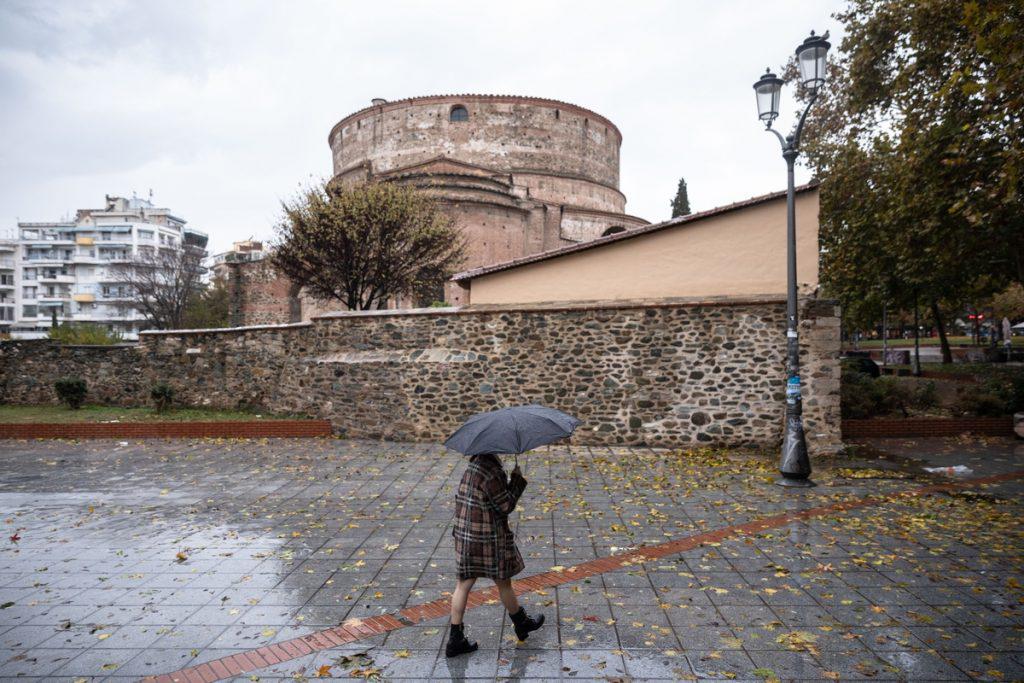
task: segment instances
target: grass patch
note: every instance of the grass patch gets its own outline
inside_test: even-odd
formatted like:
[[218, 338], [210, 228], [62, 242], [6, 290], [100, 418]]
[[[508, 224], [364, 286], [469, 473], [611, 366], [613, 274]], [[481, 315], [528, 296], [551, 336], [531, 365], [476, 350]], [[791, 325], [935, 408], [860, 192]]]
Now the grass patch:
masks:
[[[921, 362], [921, 368], [923, 372], [936, 372], [950, 374], [980, 377], [995, 376], [1018, 373], [1022, 371], [1020, 366], [1016, 364], [990, 363], [955, 363], [951, 364], [933, 363], [927, 363]], [[912, 372], [912, 365], [902, 364], [889, 364], [885, 367], [896, 371], [901, 370]], [[883, 365], [878, 362], [880, 369]]]
[[77, 410], [55, 405], [0, 405], [0, 423], [46, 423], [105, 422], [222, 421], [278, 420], [283, 419], [307, 419], [305, 415], [279, 415], [231, 410], [224, 410], [200, 408], [184, 408], [168, 409], [161, 413], [150, 407], [131, 408], [88, 404]]
[[[973, 346], [980, 348], [987, 347], [987, 343], [975, 346], [971, 336], [950, 336], [948, 339], [951, 346]], [[914, 339], [888, 339], [888, 348], [914, 348]], [[858, 342], [858, 348], [863, 349], [881, 349], [883, 345], [883, 339], [866, 339]], [[940, 346], [940, 337], [922, 337], [919, 344], [923, 346]], [[1024, 348], [1024, 336], [1019, 335], [1011, 337], [1013, 348]], [[851, 342], [843, 342], [844, 349], [852, 350], [853, 346]], [[998, 348], [1003, 349], [1002, 342], [998, 342]]]

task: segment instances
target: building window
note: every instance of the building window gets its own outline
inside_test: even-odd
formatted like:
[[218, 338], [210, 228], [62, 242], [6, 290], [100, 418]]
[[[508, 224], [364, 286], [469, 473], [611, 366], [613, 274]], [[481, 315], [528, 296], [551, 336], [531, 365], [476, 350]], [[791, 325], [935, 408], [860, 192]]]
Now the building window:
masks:
[[449, 119], [452, 122], [468, 121], [469, 117], [468, 111], [463, 105], [457, 105], [452, 108], [450, 112]]
[[602, 236], [607, 236], [627, 231], [623, 226], [611, 226], [605, 230], [602, 234]]
[[37, 316], [37, 305], [23, 305], [23, 317], [29, 318], [33, 318]]
[[37, 288], [34, 286], [29, 287], [25, 286], [27, 287], [23, 287], [22, 299], [36, 299]]

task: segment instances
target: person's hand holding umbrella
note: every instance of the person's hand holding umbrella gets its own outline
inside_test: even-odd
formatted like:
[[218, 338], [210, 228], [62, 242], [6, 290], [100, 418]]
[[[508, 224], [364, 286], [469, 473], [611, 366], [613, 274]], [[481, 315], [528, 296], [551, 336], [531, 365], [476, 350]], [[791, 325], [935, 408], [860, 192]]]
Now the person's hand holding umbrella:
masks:
[[522, 480], [522, 484], [525, 489], [526, 484], [526, 480], [521, 471], [518, 461], [514, 467], [510, 474], [510, 478], [513, 483], [517, 480]]

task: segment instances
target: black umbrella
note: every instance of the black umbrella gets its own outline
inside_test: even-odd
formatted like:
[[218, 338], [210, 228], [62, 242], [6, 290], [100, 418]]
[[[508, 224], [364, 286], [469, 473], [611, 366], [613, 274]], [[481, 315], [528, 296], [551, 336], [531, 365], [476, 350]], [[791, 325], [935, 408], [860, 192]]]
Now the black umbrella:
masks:
[[506, 408], [474, 415], [445, 441], [446, 447], [469, 456], [480, 454], [520, 454], [532, 449], [555, 441], [570, 436], [581, 423], [579, 419], [558, 410], [535, 404]]

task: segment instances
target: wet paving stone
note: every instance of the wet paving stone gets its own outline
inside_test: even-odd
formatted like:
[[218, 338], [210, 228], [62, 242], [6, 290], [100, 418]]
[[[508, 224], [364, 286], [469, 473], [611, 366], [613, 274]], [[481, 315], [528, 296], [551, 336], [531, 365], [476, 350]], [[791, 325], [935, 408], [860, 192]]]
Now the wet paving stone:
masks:
[[[954, 494], [894, 497], [935, 480], [919, 475], [922, 461], [970, 460], [978, 476], [1024, 469], [1024, 451], [1013, 441], [916, 440], [893, 445], [905, 460], [872, 460], [863, 454], [816, 465], [817, 488], [796, 496], [772, 485], [774, 462], [748, 455], [621, 448], [553, 448], [521, 457], [530, 484], [513, 522], [530, 573], [563, 572], [582, 562], [758, 519], [874, 496], [885, 499], [875, 505], [793, 521], [752, 535], [725, 538], [521, 596], [529, 612], [546, 614], [547, 626], [520, 644], [497, 600], [467, 612], [467, 631], [482, 649], [451, 661], [442, 656], [448, 619], [441, 617], [246, 672], [263, 680], [370, 675], [386, 680], [763, 680], [767, 678], [855, 680], [1014, 680], [1024, 678], [1022, 635], [1022, 479], [1005, 481]], [[338, 625], [445, 598], [453, 586], [452, 497], [464, 460], [433, 445], [333, 440], [148, 442], [5, 442], [0, 450], [0, 470], [23, 474], [0, 485], [0, 505], [11, 540], [0, 551], [0, 678], [137, 679], [280, 643]], [[872, 472], [896, 468], [905, 478], [878, 478]]]

